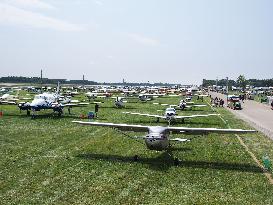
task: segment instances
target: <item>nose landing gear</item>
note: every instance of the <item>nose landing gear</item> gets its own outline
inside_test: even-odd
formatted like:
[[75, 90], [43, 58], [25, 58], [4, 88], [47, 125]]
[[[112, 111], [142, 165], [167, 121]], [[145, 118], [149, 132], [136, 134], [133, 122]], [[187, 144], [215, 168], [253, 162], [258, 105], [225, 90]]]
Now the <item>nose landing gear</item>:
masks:
[[134, 155], [133, 159], [135, 162], [139, 160], [139, 156], [138, 155]]

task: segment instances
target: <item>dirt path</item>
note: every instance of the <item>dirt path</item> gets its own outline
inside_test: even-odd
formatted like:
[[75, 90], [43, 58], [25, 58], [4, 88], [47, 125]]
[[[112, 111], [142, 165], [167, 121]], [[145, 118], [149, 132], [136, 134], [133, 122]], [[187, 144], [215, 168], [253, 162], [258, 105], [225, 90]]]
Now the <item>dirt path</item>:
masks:
[[[265, 105], [252, 100], [246, 100], [242, 105], [243, 109], [241, 110], [232, 110], [228, 108], [227, 109], [229, 110], [241, 119], [247, 122], [252, 126], [258, 130], [262, 132], [273, 140], [273, 110], [271, 110], [270, 106]], [[215, 98], [216, 97], [221, 98], [225, 100], [225, 105], [227, 105], [226, 100], [226, 96], [222, 94], [213, 92], [211, 92], [210, 95]]]

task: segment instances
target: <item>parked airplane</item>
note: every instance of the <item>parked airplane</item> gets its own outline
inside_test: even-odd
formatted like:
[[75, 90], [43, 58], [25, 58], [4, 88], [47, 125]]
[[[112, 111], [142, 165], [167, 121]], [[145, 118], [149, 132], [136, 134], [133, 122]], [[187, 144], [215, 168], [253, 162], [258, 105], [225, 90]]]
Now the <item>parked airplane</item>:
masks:
[[171, 107], [166, 109], [164, 115], [157, 115], [141, 113], [129, 112], [122, 112], [125, 114], [137, 115], [151, 117], [157, 118], [157, 122], [159, 122], [159, 119], [163, 119], [168, 121], [170, 123], [175, 120], [180, 119], [184, 122], [184, 119], [188, 118], [188, 119], [192, 118], [201, 117], [216, 116], [220, 114], [216, 114], [198, 115], [188, 115], [180, 116], [176, 115], [176, 111], [175, 108], [171, 108]]
[[90, 101], [91, 99], [95, 100], [93, 99], [100, 98], [105, 98], [110, 97], [113, 95], [110, 93], [102, 93], [92, 92], [88, 92], [85, 94], [86, 96], [89, 100]]
[[0, 104], [16, 104], [16, 100], [17, 101], [19, 100], [17, 96], [6, 93], [7, 94], [2, 95], [0, 98]]
[[[77, 121], [73, 121], [74, 123], [78, 123], [82, 125], [96, 126], [100, 126], [114, 128], [123, 131], [146, 132], [148, 132], [148, 134], [144, 136], [139, 136], [133, 137], [145, 140], [146, 145], [148, 149], [153, 150], [161, 151], [165, 150], [169, 150], [170, 146], [170, 142], [187, 142], [191, 139], [175, 138], [170, 138], [170, 133], [175, 134], [182, 134], [199, 135], [203, 135], [211, 133], [234, 134], [240, 134], [256, 132], [255, 130], [230, 129], [205, 128], [198, 128], [178, 127], [150, 126], [140, 125], [118, 124], [111, 123], [91, 122]], [[137, 160], [139, 156], [135, 155], [134, 159]], [[175, 163], [178, 163], [178, 159], [175, 159]]]
[[185, 100], [181, 100], [178, 105], [168, 104], [153, 103], [153, 104], [158, 105], [168, 106], [173, 107], [180, 110], [184, 110], [186, 108], [192, 109], [194, 107], [205, 107], [208, 105], [202, 104], [194, 104], [194, 102], [186, 102]]
[[21, 110], [25, 110], [27, 111], [27, 115], [30, 115], [30, 110], [33, 112], [32, 117], [35, 117], [35, 112], [44, 109], [51, 109], [55, 112], [58, 112], [58, 116], [61, 116], [64, 107], [68, 107], [69, 114], [71, 108], [77, 106], [86, 105], [89, 103], [71, 103], [71, 98], [63, 98], [63, 97], [59, 95], [59, 82], [58, 85], [56, 93], [46, 93], [40, 94], [35, 96], [33, 101], [31, 103], [29, 102], [22, 102], [18, 104], [19, 109]]
[[0, 98], [0, 104], [5, 104], [16, 105], [17, 103], [17, 101], [21, 100], [19, 99], [24, 100], [28, 100], [31, 98], [25, 98], [27, 97], [21, 98], [18, 97], [18, 92], [17, 95], [12, 95], [7, 93], [3, 95]]

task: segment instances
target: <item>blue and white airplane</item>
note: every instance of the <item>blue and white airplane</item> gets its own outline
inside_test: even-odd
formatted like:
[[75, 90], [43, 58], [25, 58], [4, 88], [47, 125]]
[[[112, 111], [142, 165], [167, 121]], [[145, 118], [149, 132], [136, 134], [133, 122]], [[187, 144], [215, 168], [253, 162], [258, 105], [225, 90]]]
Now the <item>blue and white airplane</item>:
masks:
[[35, 96], [32, 102], [22, 102], [18, 104], [18, 106], [20, 110], [25, 110], [27, 111], [27, 115], [30, 115], [30, 111], [34, 112], [33, 113], [32, 116], [35, 117], [35, 112], [38, 111], [48, 109], [52, 109], [53, 111], [58, 113], [58, 116], [61, 116], [63, 113], [63, 108], [68, 106], [68, 110], [70, 114], [70, 108], [77, 106], [86, 105], [90, 103], [79, 103], [79, 101], [71, 100], [71, 98], [65, 98], [59, 94], [60, 88], [59, 82], [58, 85], [56, 93], [46, 93], [40, 94]]

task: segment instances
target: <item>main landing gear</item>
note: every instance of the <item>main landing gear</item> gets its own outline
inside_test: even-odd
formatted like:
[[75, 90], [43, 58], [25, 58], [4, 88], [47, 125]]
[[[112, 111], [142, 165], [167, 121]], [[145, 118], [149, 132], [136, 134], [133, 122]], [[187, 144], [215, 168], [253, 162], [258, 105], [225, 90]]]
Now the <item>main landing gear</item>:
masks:
[[179, 165], [179, 160], [176, 156], [174, 159], [174, 165], [177, 166]]
[[137, 162], [139, 160], [139, 156], [138, 155], [134, 155], [133, 160], [133, 161]]

